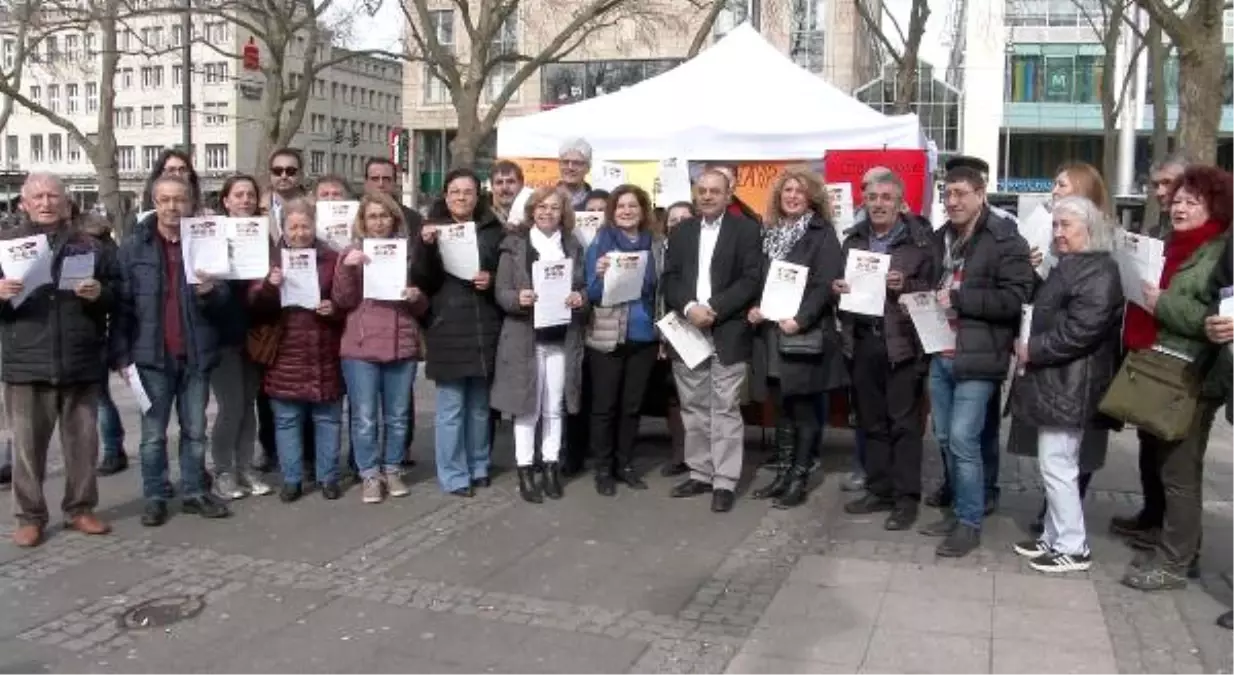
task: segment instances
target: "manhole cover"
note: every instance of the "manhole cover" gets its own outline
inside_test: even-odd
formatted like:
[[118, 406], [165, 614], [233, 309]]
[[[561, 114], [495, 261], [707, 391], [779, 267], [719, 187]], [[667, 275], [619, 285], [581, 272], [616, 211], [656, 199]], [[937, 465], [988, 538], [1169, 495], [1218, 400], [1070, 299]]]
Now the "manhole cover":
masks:
[[197, 595], [174, 595], [149, 600], [127, 608], [118, 618], [119, 626], [124, 629], [138, 629], [163, 627], [195, 617], [205, 609], [204, 597]]

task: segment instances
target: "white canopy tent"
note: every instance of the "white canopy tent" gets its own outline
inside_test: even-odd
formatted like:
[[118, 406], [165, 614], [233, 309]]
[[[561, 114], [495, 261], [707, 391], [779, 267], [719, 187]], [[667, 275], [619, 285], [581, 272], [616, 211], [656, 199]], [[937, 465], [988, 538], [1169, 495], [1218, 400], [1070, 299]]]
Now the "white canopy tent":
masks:
[[772, 160], [821, 158], [827, 150], [880, 148], [915, 149], [927, 147], [916, 115], [886, 116], [874, 110], [793, 63], [745, 23], [698, 56], [665, 73], [620, 91], [532, 115], [501, 120], [498, 127], [497, 154], [502, 157], [556, 158], [562, 141], [575, 137], [585, 138], [592, 146], [595, 158], [607, 160], [645, 160], [673, 157], [714, 160]]

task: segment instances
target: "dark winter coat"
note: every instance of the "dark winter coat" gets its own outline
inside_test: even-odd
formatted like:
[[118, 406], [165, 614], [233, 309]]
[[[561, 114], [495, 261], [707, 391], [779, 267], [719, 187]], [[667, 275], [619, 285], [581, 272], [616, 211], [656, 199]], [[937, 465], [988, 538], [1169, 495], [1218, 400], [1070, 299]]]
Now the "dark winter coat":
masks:
[[[874, 323], [884, 337], [889, 363], [894, 365], [923, 357], [923, 351], [911, 318], [899, 301], [901, 294], [932, 291], [936, 288], [942, 273], [942, 253], [929, 222], [914, 215], [900, 218], [904, 227], [889, 244], [888, 252], [891, 257], [890, 271], [899, 271], [904, 276], [904, 286], [901, 292], [888, 291], [883, 318], [856, 315], [846, 312], [840, 313], [845, 355], [852, 358], [855, 328], [858, 323]], [[843, 247], [845, 261], [850, 250], [870, 251], [872, 232], [869, 220], [861, 220], [846, 231]]]
[[[532, 289], [532, 266], [535, 250], [530, 242], [527, 229], [522, 229], [505, 237], [501, 245], [501, 256], [495, 283], [496, 300], [505, 314], [498, 345], [494, 380], [491, 392], [491, 405], [494, 409], [516, 416], [529, 414], [536, 409], [537, 399], [538, 367], [535, 355], [536, 335], [532, 310], [518, 305], [519, 291]], [[573, 312], [573, 320], [566, 328], [564, 344], [566, 368], [564, 392], [566, 410], [572, 414], [579, 412], [581, 402], [586, 306]], [[573, 288], [585, 297], [584, 252], [578, 240], [571, 233], [563, 233], [561, 241], [566, 257], [573, 261]]]
[[1024, 373], [1014, 379], [1011, 397], [1013, 417], [1036, 427], [1079, 429], [1091, 426], [1098, 418], [1098, 406], [1120, 366], [1122, 313], [1125, 302], [1117, 266], [1109, 252], [1087, 252], [1063, 255], [1038, 290], [1033, 300], [1032, 324], [1028, 340], [1028, 364]]
[[[814, 394], [845, 386], [847, 379], [841, 348], [841, 340], [836, 328], [837, 297], [831, 290], [832, 282], [843, 275], [844, 261], [840, 245], [832, 225], [824, 218], [816, 216], [809, 222], [806, 232], [784, 258], [784, 262], [806, 266], [810, 269], [802, 302], [795, 319], [802, 333], [818, 327], [823, 329], [824, 341], [823, 354], [819, 356], [795, 356], [779, 354], [779, 386], [783, 396]], [[752, 400], [762, 402], [768, 397], [769, 355], [772, 333], [784, 335], [776, 322], [764, 321], [754, 332], [749, 391]], [[760, 279], [764, 287], [772, 261], [763, 253]]]
[[[422, 239], [417, 239], [410, 267], [411, 280], [430, 298], [430, 310], [426, 320], [427, 376], [437, 382], [447, 382], [470, 377], [492, 378], [503, 314], [495, 302], [493, 283], [484, 291], [477, 290], [470, 279], [458, 279], [446, 273], [436, 243], [425, 245]], [[476, 220], [480, 269], [489, 272], [495, 283], [501, 241], [505, 234], [500, 221], [486, 210]]]
[[[157, 234], [157, 215], [150, 215], [136, 225], [119, 250], [119, 263], [121, 275], [120, 299], [112, 321], [111, 360], [114, 367], [130, 364], [161, 371], [166, 365], [166, 345], [164, 329], [164, 293], [167, 276], [163, 245]], [[201, 296], [187, 283], [182, 270], [175, 275], [179, 287], [181, 316], [171, 320], [181, 320], [186, 350], [187, 366], [198, 373], [207, 373], [217, 365], [219, 341], [217, 326], [230, 306], [230, 289], [227, 283], [215, 283], [209, 292]]]
[[[957, 317], [958, 326], [954, 362], [954, 377], [959, 380], [984, 380], [1001, 381], [1006, 378], [1023, 305], [1030, 301], [1036, 276], [1029, 261], [1029, 248], [1014, 222], [991, 213], [988, 207], [979, 215], [967, 247], [961, 287], [950, 292], [951, 306]], [[953, 229], [948, 223], [934, 234], [937, 245], [945, 248], [947, 233]], [[945, 288], [951, 283], [949, 278], [942, 281]]]
[[[66, 223], [47, 237], [53, 255], [52, 272], [53, 283], [34, 290], [17, 309], [8, 302], [0, 302], [0, 350], [4, 355], [0, 368], [0, 380], [12, 384], [41, 384], [64, 385], [100, 382], [106, 378], [108, 316], [115, 304], [120, 288], [120, 276], [114, 243], [92, 235], [78, 223]], [[91, 302], [81, 299], [72, 291], [57, 289], [61, 265], [66, 256], [95, 252], [94, 277], [101, 285], [100, 297]], [[47, 232], [44, 229], [20, 217], [0, 232], [0, 242]]]
[[[318, 403], [339, 400], [344, 391], [340, 357], [340, 344], [346, 312], [336, 307], [332, 316], [324, 317], [312, 310], [300, 307], [281, 307], [282, 335], [274, 362], [266, 370], [263, 381], [263, 390], [270, 398]], [[268, 313], [280, 311], [281, 297], [279, 288], [271, 285], [265, 280], [252, 281], [249, 290], [249, 302], [257, 311]], [[319, 241], [316, 245], [318, 277], [323, 300], [330, 300], [338, 254]]]

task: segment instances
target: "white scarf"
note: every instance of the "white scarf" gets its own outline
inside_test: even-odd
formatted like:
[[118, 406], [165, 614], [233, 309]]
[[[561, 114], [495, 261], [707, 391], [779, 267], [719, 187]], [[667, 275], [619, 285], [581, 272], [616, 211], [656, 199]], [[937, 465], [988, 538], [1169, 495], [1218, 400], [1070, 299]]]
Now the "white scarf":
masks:
[[561, 229], [554, 231], [552, 235], [546, 235], [537, 227], [531, 226], [529, 238], [531, 244], [538, 254], [539, 260], [547, 262], [564, 259], [565, 255], [562, 244]]

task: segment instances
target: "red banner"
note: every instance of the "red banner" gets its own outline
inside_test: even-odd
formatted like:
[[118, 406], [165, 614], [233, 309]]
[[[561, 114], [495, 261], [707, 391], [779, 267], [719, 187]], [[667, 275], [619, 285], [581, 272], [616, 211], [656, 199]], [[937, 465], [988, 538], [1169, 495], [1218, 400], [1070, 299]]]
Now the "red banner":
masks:
[[861, 180], [867, 170], [880, 166], [890, 169], [903, 181], [905, 188], [905, 200], [911, 210], [921, 215], [927, 203], [925, 194], [928, 178], [928, 157], [925, 150], [908, 150], [900, 149], [872, 150], [829, 150], [824, 157], [824, 176], [827, 183], [851, 182], [855, 208], [859, 207], [862, 196]]

